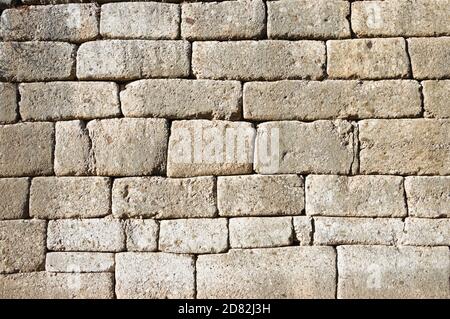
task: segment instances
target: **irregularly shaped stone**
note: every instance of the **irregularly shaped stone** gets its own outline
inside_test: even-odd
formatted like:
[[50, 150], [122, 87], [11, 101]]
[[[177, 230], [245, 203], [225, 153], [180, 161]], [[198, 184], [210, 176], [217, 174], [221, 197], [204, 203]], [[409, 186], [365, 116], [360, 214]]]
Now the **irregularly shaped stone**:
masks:
[[422, 82], [424, 98], [425, 117], [438, 118], [450, 118], [450, 108], [448, 102], [450, 99], [450, 80], [446, 80], [444, 81], [424, 81]]
[[5, 219], [17, 219], [26, 218], [28, 207], [29, 184], [29, 180], [26, 178], [7, 178], [3, 179], [0, 179], [0, 220]]
[[128, 251], [156, 251], [158, 247], [157, 242], [159, 234], [159, 226], [157, 222], [151, 219], [140, 220], [138, 219], [130, 219], [125, 222], [126, 240], [126, 246]]
[[114, 254], [110, 253], [100, 253], [78, 252], [70, 253], [72, 252], [53, 252], [51, 253], [47, 253], [46, 258], [46, 271], [51, 272], [83, 273], [88, 272], [88, 273], [97, 272], [114, 272]]
[[408, 39], [408, 44], [412, 67], [413, 76], [417, 79], [431, 79], [450, 78], [450, 55], [448, 55], [450, 48], [450, 37], [439, 37], [437, 38], [414, 38]]
[[450, 177], [437, 176], [433, 177], [427, 177], [406, 177], [405, 182], [405, 187], [408, 205], [409, 215], [415, 217], [437, 218], [438, 217], [450, 217]]
[[4, 83], [0, 82], [0, 124], [4, 124], [16, 122], [17, 118], [17, 92], [16, 85], [11, 83]]
[[435, 219], [413, 218], [407, 218], [405, 222], [405, 231], [400, 244], [406, 245], [421, 246], [450, 246], [450, 219]]
[[312, 218], [308, 216], [297, 216], [293, 217], [293, 223], [295, 235], [295, 239], [301, 246], [310, 245], [311, 245], [313, 239], [313, 235]]

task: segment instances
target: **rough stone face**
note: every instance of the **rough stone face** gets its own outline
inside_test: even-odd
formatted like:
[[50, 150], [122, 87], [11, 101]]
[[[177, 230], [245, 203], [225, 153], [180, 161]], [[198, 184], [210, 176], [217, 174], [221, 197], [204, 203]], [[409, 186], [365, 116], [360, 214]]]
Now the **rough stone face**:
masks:
[[24, 8], [10, 9], [5, 10], [2, 14], [0, 22], [0, 36], [7, 41], [17, 40], [21, 41], [28, 40], [43, 40], [56, 41], [79, 42], [87, 41], [95, 38], [98, 34], [98, 16], [100, 12], [99, 7], [94, 3], [90, 4], [75, 4], [40, 6], [32, 6]]
[[259, 80], [297, 79], [305, 78], [312, 79], [322, 79], [325, 60], [325, 47], [323, 42], [317, 41], [272, 41], [268, 41], [208, 42], [194, 42], [193, 47], [192, 64], [193, 72], [198, 78], [221, 79], [230, 79], [246, 81]]
[[217, 187], [218, 199], [218, 207], [220, 216], [250, 216], [273, 215], [300, 215], [304, 208], [304, 183], [302, 177], [295, 175], [273, 175], [269, 176], [265, 175], [251, 175], [247, 176], [218, 177]]
[[0, 179], [0, 220], [5, 219], [17, 219], [26, 218], [28, 207], [29, 181], [27, 178], [7, 178], [5, 179]]
[[257, 38], [263, 35], [265, 27], [265, 6], [263, 1], [259, 0], [242, 0], [238, 1], [231, 1], [212, 3], [191, 3], [183, 4], [182, 11], [182, 17], [181, 32], [183, 37], [192, 40], [207, 40], [211, 39], [218, 40], [245, 39]]
[[[403, 184], [403, 178], [398, 176], [345, 176], [309, 175], [306, 179], [306, 211], [307, 215], [370, 217], [403, 217], [407, 215], [406, 203], [405, 202]], [[336, 219], [337, 223], [342, 219]]]
[[422, 84], [423, 88], [424, 100], [425, 116], [433, 118], [450, 118], [450, 108], [448, 102], [450, 99], [450, 79], [445, 81], [423, 81]]
[[52, 158], [54, 138], [54, 127], [52, 123], [21, 123], [12, 125], [0, 126], [0, 176], [21, 176], [48, 175], [53, 173], [53, 167]]
[[159, 226], [157, 222], [151, 219], [140, 220], [136, 219], [130, 219], [125, 222], [126, 242], [126, 246], [128, 251], [156, 251], [158, 247], [157, 243], [159, 232]]
[[217, 253], [224, 252], [228, 247], [228, 233], [227, 220], [223, 218], [217, 219], [188, 219], [166, 220], [161, 221], [160, 225], [159, 244], [159, 250], [164, 252], [181, 253], [194, 253], [198, 254], [211, 253]]
[[10, 83], [0, 83], [0, 124], [4, 124], [16, 122], [17, 118], [17, 90], [15, 85]]
[[310, 1], [308, 0], [288, 0], [284, 1], [267, 2], [268, 12], [267, 30], [269, 38], [296, 39], [305, 38], [326, 39], [350, 37], [350, 29], [347, 17], [350, 13], [350, 5], [347, 1], [325, 0]]
[[255, 171], [261, 174], [271, 174], [275, 173], [284, 174], [288, 173], [307, 174], [311, 173], [332, 174], [346, 174], [354, 172], [357, 167], [357, 134], [355, 126], [349, 122], [336, 120], [338, 121], [317, 121], [310, 123], [304, 123], [295, 121], [273, 122], [262, 123], [258, 125], [255, 155]]
[[211, 175], [228, 175], [247, 174], [252, 172], [253, 152], [253, 145], [255, 137], [255, 129], [251, 123], [241, 122], [194, 120], [188, 121], [176, 121], [172, 122], [171, 133], [169, 143], [167, 170], [168, 177], [181, 177]]
[[159, 3], [125, 3], [114, 3], [102, 5], [101, 10], [100, 33], [104, 38], [139, 39], [176, 39], [179, 33], [180, 13], [179, 6], [175, 4]]
[[450, 78], [450, 55], [448, 55], [450, 48], [450, 37], [441, 37], [439, 38], [416, 38], [408, 39], [409, 52], [411, 57], [412, 70], [414, 78], [421, 79], [429, 79]]
[[360, 157], [360, 168], [362, 173], [367, 174], [375, 173], [386, 174], [413, 174], [426, 175], [431, 174], [442, 175], [446, 175], [450, 174], [450, 120], [424, 120], [420, 119], [414, 120], [402, 119], [400, 120], [364, 120], [359, 122], [359, 129], [361, 146]]
[[135, 299], [139, 298], [150, 299], [194, 298], [195, 265], [194, 260], [191, 256], [162, 253], [121, 253], [116, 255], [116, 290], [117, 298], [122, 299]]
[[338, 271], [339, 275], [338, 288], [338, 298], [438, 298], [450, 298], [450, 287], [448, 283], [450, 272], [450, 259], [448, 247], [423, 248], [417, 247], [358, 246], [337, 246], [338, 256]]
[[413, 218], [407, 218], [405, 222], [405, 231], [401, 242], [403, 245], [424, 246], [450, 246], [450, 219], [435, 219]]
[[[244, 85], [244, 118], [254, 120], [310, 120], [344, 118], [393, 118], [419, 116], [421, 112], [420, 86], [418, 82], [407, 80], [365, 81], [356, 81], [326, 80], [324, 81], [289, 81], [267, 82], [249, 82]], [[280, 3], [286, 1], [275, 1]]]
[[161, 117], [173, 119], [200, 118], [231, 119], [239, 118], [240, 113], [240, 103], [242, 94], [241, 89], [241, 84], [236, 81], [190, 80], [177, 79], [155, 79], [151, 80], [144, 80], [133, 82], [127, 85], [125, 90], [121, 91], [121, 104], [123, 114], [127, 117]]
[[158, 177], [152, 177], [148, 178], [130, 178], [116, 179], [113, 188], [113, 216], [118, 217], [152, 217], [160, 219], [173, 218], [212, 217], [216, 216], [216, 210], [215, 179], [212, 177], [203, 177], [179, 179], [174, 179]]
[[122, 221], [111, 219], [89, 219], [81, 220], [67, 219], [65, 220], [55, 220], [49, 221], [47, 237], [47, 246], [49, 250], [58, 251], [86, 251], [109, 252], [117, 252], [125, 249], [125, 236]]
[[328, 75], [332, 78], [349, 79], [353, 78], [370, 79], [379, 79], [402, 78], [407, 77], [409, 73], [409, 61], [406, 49], [406, 44], [404, 38], [392, 38], [388, 39], [367, 39], [335, 40], [327, 41], [327, 52], [328, 56], [327, 71]]
[[293, 217], [293, 224], [295, 236], [295, 240], [302, 246], [309, 245], [312, 243], [313, 232], [312, 223], [312, 218], [308, 216], [297, 216]]
[[21, 98], [20, 105], [20, 113], [23, 120], [49, 121], [56, 120], [85, 119], [103, 118], [117, 116], [120, 114], [118, 94], [118, 85], [110, 82], [51, 82], [49, 83], [27, 83], [19, 85], [19, 90]]
[[197, 262], [197, 298], [313, 298], [334, 298], [335, 290], [335, 254], [333, 248], [329, 247], [288, 247], [290, 248], [242, 250], [231, 250], [228, 254], [206, 255], [199, 255]]
[[95, 177], [39, 177], [33, 179], [30, 192], [30, 216], [43, 219], [72, 218], [86, 218], [107, 216], [110, 212], [110, 191], [111, 183], [109, 178]]
[[435, 177], [406, 177], [405, 182], [405, 187], [408, 204], [409, 215], [415, 217], [437, 218], [438, 217], [450, 217], [450, 177], [444, 177], [439, 176]]
[[159, 77], [165, 78], [170, 77], [185, 77], [189, 75], [190, 61], [189, 63], [190, 47], [189, 41], [169, 41], [133, 40], [105, 40], [84, 43], [79, 47], [77, 55], [77, 78], [85, 80], [93, 79], [116, 80], [131, 80], [140, 78]]
[[62, 80], [73, 79], [73, 68], [75, 61], [74, 57], [75, 53], [75, 45], [67, 43], [57, 42], [0, 42], [0, 80], [20, 82]]
[[75, 253], [67, 252], [54, 252], [52, 253], [47, 253], [46, 258], [46, 271], [51, 272], [83, 273], [88, 272], [88, 273], [97, 272], [114, 272], [114, 254], [110, 253], [105, 253], [73, 252]]
[[[37, 271], [43, 269], [45, 261], [45, 244], [46, 222], [33, 220], [16, 220], [12, 221], [0, 221], [0, 273], [26, 272]], [[0, 283], [0, 296], [2, 291]]]

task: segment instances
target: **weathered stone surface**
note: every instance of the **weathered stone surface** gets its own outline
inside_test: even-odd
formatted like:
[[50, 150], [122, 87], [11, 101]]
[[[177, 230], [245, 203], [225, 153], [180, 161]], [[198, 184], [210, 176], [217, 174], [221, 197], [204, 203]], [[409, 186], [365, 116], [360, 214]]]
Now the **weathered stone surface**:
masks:
[[97, 177], [37, 177], [32, 180], [30, 195], [30, 216], [43, 219], [72, 218], [78, 217], [80, 218], [101, 217], [110, 214], [110, 191], [111, 183], [109, 178]]
[[127, 85], [125, 90], [121, 91], [121, 104], [123, 114], [127, 117], [161, 117], [173, 119], [200, 118], [229, 119], [239, 118], [240, 113], [240, 103], [242, 94], [241, 89], [241, 84], [237, 81], [190, 80], [178, 79], [155, 79], [151, 80], [144, 80], [133, 82]]
[[11, 83], [4, 83], [0, 82], [0, 124], [14, 123], [17, 119], [17, 90], [15, 85]]
[[171, 132], [169, 144], [167, 171], [167, 175], [171, 177], [182, 177], [208, 175], [228, 175], [247, 174], [252, 172], [253, 152], [253, 145], [256, 133], [252, 124], [244, 122], [216, 121], [198, 120], [192, 120], [188, 121], [176, 121], [172, 122]]
[[[344, 118], [394, 118], [419, 116], [421, 112], [421, 99], [419, 90], [420, 86], [418, 82], [407, 80], [365, 81], [355, 81], [327, 80], [325, 81], [289, 81], [267, 82], [249, 82], [244, 85], [244, 118], [254, 120], [310, 120]], [[280, 3], [285, 1], [275, 1]]]
[[[12, 221], [0, 221], [0, 273], [27, 272], [35, 271], [43, 269], [45, 261], [45, 242], [46, 222], [33, 220], [16, 220]], [[0, 295], [2, 290], [0, 287]]]
[[245, 218], [231, 218], [229, 221], [230, 244], [231, 248], [257, 248], [270, 247], [287, 246], [293, 244], [293, 226], [291, 217], [253, 217]]
[[190, 44], [186, 41], [175, 41], [129, 40], [105, 40], [84, 43], [79, 47], [77, 55], [77, 78], [85, 80], [93, 79], [116, 80], [131, 80], [140, 78], [173, 77], [185, 77], [189, 75], [190, 61], [189, 62], [190, 50]]
[[259, 0], [242, 0], [238, 1], [230, 1], [210, 3], [193, 3], [183, 4], [182, 11], [182, 17], [181, 32], [183, 37], [192, 40], [217, 40], [248, 39], [257, 38], [263, 35], [265, 27], [265, 6], [263, 1]]
[[450, 118], [450, 108], [448, 102], [450, 99], [450, 80], [443, 81], [423, 81], [422, 84], [423, 88], [424, 100], [425, 116], [433, 118]]
[[415, 217], [425, 217], [429, 218], [444, 217], [450, 217], [450, 177], [437, 176], [435, 177], [427, 177], [406, 177], [405, 182], [405, 187], [408, 205], [409, 215]]
[[20, 123], [20, 124], [0, 126], [0, 176], [19, 176], [48, 175], [53, 173], [53, 165], [52, 158], [54, 138], [54, 127], [52, 123]]
[[405, 222], [405, 231], [400, 244], [406, 245], [421, 246], [450, 246], [450, 219], [435, 219], [413, 218], [407, 218]]
[[430, 174], [443, 175], [450, 175], [450, 120], [424, 120], [420, 119], [414, 120], [403, 119], [401, 120], [364, 120], [359, 122], [359, 130], [361, 146], [360, 157], [360, 168], [362, 173], [399, 174], [415, 174], [426, 175]]
[[372, 79], [379, 79], [402, 78], [409, 76], [409, 61], [406, 49], [406, 44], [404, 38], [391, 38], [389, 39], [367, 39], [335, 40], [327, 41], [327, 52], [328, 56], [327, 71], [328, 75], [332, 78], [351, 79], [351, 78]]
[[154, 299], [194, 298], [195, 265], [194, 260], [191, 256], [162, 253], [121, 253], [116, 255], [116, 290], [117, 298], [122, 299], [135, 299], [139, 298]]
[[113, 274], [107, 273], [87, 273], [83, 274], [63, 273], [35, 272], [31, 273], [7, 275], [0, 275], [0, 298], [3, 299], [95, 299], [110, 299], [114, 297], [114, 281]]
[[110, 253], [100, 253], [78, 252], [55, 252], [46, 254], [46, 271], [51, 272], [83, 273], [88, 272], [113, 272], [115, 263], [114, 258], [114, 254]]
[[288, 248], [244, 250], [231, 250], [228, 254], [206, 255], [199, 255], [197, 262], [197, 298], [203, 298], [329, 298], [334, 298], [335, 290], [335, 254], [332, 247], [290, 247]]
[[74, 57], [75, 53], [75, 45], [67, 43], [57, 42], [0, 42], [0, 79], [10, 81], [24, 82], [33, 81], [67, 80], [73, 78], [73, 68], [75, 61]]
[[27, 178], [6, 178], [4, 179], [0, 179], [0, 220], [5, 219], [17, 219], [26, 218], [28, 207], [29, 181]]
[[[398, 176], [345, 176], [309, 175], [306, 179], [306, 214], [311, 215], [335, 216], [374, 217], [403, 217], [407, 215], [406, 203], [405, 202], [403, 184], [403, 178]], [[337, 223], [341, 219], [336, 219]]]
[[203, 177], [179, 179], [174, 179], [159, 177], [151, 177], [149, 178], [130, 178], [116, 179], [113, 188], [113, 215], [116, 217], [138, 217], [173, 218], [212, 217], [216, 216], [216, 210], [215, 179], [212, 177]]
[[325, 47], [323, 42], [317, 41], [253, 41], [221, 42], [214, 41], [210, 42], [194, 42], [193, 46], [192, 65], [193, 72], [198, 78], [221, 79], [231, 79], [247, 81], [257, 80], [300, 79], [298, 78], [319, 79], [323, 78], [325, 59]]
[[295, 240], [302, 246], [309, 245], [311, 244], [313, 239], [313, 235], [312, 218], [308, 216], [297, 216], [293, 217], [293, 224], [295, 235]]
[[20, 105], [20, 113], [23, 120], [49, 121], [56, 120], [85, 119], [103, 118], [118, 116], [120, 113], [120, 109], [118, 95], [118, 85], [111, 82], [55, 82], [45, 83], [27, 83], [19, 85], [19, 90], [21, 98]]
[[220, 216], [250, 216], [273, 215], [300, 215], [304, 208], [304, 183], [302, 177], [295, 175], [250, 175], [248, 176], [218, 177], [217, 187], [218, 197], [218, 207]]
[[255, 171], [261, 174], [290, 173], [307, 174], [311, 173], [332, 174], [346, 174], [354, 172], [358, 166], [357, 151], [358, 145], [356, 127], [350, 122], [336, 120], [338, 121], [317, 121], [310, 123], [304, 123], [295, 121], [275, 122], [270, 122], [259, 124], [257, 134], [255, 154]]
[[416, 38], [408, 39], [409, 52], [411, 57], [412, 70], [414, 78], [421, 79], [429, 79], [450, 78], [450, 55], [448, 55], [450, 48], [450, 37], [440, 37], [438, 38]]
[[224, 218], [218, 218], [214, 219], [188, 219], [166, 220], [161, 221], [160, 225], [159, 242], [159, 250], [166, 252], [181, 253], [194, 253], [198, 254], [211, 253], [217, 253], [224, 252], [228, 247], [228, 233], [227, 220]]
[[423, 248], [415, 247], [360, 246], [337, 246], [338, 256], [338, 271], [339, 275], [338, 288], [338, 298], [450, 298], [450, 287], [448, 283], [450, 272], [450, 253], [448, 247]]
[[86, 251], [109, 252], [117, 252], [125, 249], [125, 236], [122, 221], [111, 219], [89, 219], [81, 220], [67, 219], [65, 220], [55, 220], [49, 221], [47, 237], [47, 246], [49, 250], [58, 251]]
[[109, 120], [95, 120], [88, 123], [87, 126], [90, 136], [95, 159], [96, 171], [98, 175], [126, 176], [129, 175], [148, 175], [162, 173], [165, 171], [167, 152], [168, 128], [167, 121], [163, 119], [111, 119]]
[[100, 33], [104, 38], [139, 39], [177, 39], [179, 32], [180, 14], [180, 10], [179, 6], [175, 4], [159, 3], [149, 2], [151, 3], [130, 3], [124, 2], [122, 3], [113, 3], [102, 5], [101, 10]]
[[41, 6], [32, 6], [6, 10], [2, 13], [0, 23], [0, 37], [7, 41], [17, 40], [21, 41], [28, 40], [43, 40], [56, 41], [81, 42], [93, 39], [98, 35], [98, 17], [100, 12], [99, 7], [94, 3], [89, 4], [72, 4]]
[[273, 1], [267, 3], [268, 11], [267, 31], [269, 38], [296, 39], [303, 38], [328, 39], [350, 37], [350, 29], [347, 17], [350, 13], [350, 7], [349, 3], [345, 1], [327, 0], [318, 0], [314, 1], [304, 0], [288, 0], [284, 1]]
[[126, 242], [126, 246], [128, 251], [156, 251], [158, 247], [157, 241], [159, 234], [159, 226], [157, 222], [151, 219], [140, 220], [138, 219], [130, 219], [125, 222]]

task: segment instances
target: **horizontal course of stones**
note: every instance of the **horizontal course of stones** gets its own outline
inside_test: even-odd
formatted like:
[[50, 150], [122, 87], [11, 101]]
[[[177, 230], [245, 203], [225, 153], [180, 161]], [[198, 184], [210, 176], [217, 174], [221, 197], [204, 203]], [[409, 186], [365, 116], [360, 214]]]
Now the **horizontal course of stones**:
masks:
[[[450, 298], [450, 0], [393, 0], [377, 1], [309, 0], [167, 1], [71, 3], [78, 0], [0, 0], [0, 298]], [[247, 133], [250, 142], [244, 162], [210, 163], [204, 158], [186, 163], [178, 151], [194, 146], [197, 130], [225, 135], [228, 127]], [[275, 167], [257, 159], [258, 147], [274, 129], [279, 133], [279, 161]], [[234, 143], [224, 139], [224, 148], [234, 148]]]

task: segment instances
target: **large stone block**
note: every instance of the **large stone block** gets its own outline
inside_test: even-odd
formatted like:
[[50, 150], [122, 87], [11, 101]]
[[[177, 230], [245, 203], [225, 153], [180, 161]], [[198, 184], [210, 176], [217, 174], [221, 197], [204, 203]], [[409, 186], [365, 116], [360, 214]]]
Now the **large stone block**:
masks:
[[5, 219], [17, 219], [26, 218], [28, 210], [29, 182], [28, 178], [2, 178], [0, 181], [0, 220]]
[[405, 187], [408, 205], [409, 215], [415, 217], [437, 218], [438, 217], [450, 217], [450, 177], [437, 176], [429, 177], [424, 176], [422, 177], [406, 177], [405, 182]]

